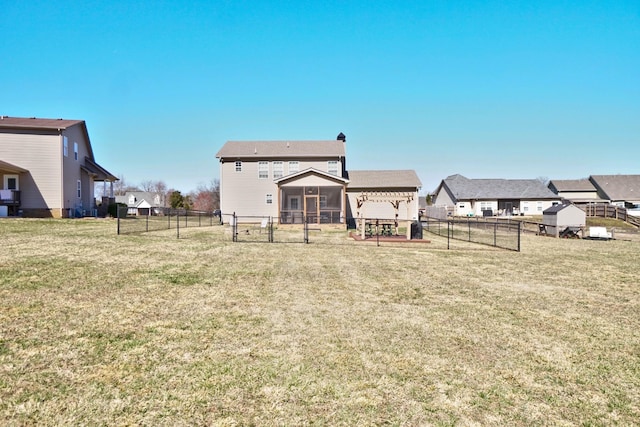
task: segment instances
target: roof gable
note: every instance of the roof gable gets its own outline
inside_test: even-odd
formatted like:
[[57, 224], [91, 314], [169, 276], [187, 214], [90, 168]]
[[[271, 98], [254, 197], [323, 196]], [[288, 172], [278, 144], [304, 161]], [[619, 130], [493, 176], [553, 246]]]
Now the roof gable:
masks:
[[290, 174], [274, 180], [275, 183], [280, 184], [290, 181], [296, 180], [309, 175], [314, 175], [338, 182], [344, 183], [348, 183], [348, 180], [339, 176], [331, 174], [330, 173], [313, 168], [308, 168], [291, 174]]

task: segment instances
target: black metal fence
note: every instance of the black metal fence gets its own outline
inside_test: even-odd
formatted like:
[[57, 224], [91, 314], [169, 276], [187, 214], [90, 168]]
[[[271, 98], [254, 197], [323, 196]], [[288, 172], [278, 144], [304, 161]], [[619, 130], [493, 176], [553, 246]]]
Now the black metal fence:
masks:
[[293, 225], [277, 223], [273, 217], [267, 216], [243, 216], [235, 214], [222, 214], [223, 221], [230, 225], [231, 238], [233, 242], [255, 242], [278, 243], [309, 243], [311, 234], [321, 231], [319, 227], [315, 222], [316, 217], [306, 216], [301, 216], [301, 222]]
[[148, 215], [140, 216], [127, 214], [127, 208], [120, 208], [117, 214], [117, 234], [130, 234], [175, 229], [177, 238], [180, 238], [180, 229], [211, 226], [218, 225], [221, 223], [220, 217], [213, 212], [166, 208], [161, 208], [154, 212], [154, 215]]
[[457, 240], [470, 242], [492, 246], [514, 251], [520, 251], [521, 222], [515, 221], [509, 223], [498, 221], [489, 220], [453, 219], [444, 220], [435, 218], [427, 218], [422, 221], [423, 230], [447, 238], [447, 244], [449, 249], [451, 240]]

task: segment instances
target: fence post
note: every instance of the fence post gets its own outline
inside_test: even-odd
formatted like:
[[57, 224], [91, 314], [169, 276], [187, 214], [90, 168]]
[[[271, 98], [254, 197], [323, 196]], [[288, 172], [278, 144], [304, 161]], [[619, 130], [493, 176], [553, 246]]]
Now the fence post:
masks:
[[447, 221], [447, 248], [449, 251], [450, 247], [450, 234], [451, 234], [453, 225], [451, 221]]
[[170, 231], [171, 225], [171, 209], [168, 209], [168, 216], [167, 214], [168, 220], [168, 228]]
[[232, 219], [233, 222], [232, 227], [232, 238], [233, 242], [237, 242], [237, 219], [236, 214], [237, 213], [233, 212]]
[[303, 217], [303, 221], [304, 239], [304, 243], [307, 244], [309, 243], [309, 234], [308, 221], [308, 217], [304, 218], [304, 214]]
[[120, 210], [118, 205], [116, 203], [116, 208], [117, 216], [116, 214], [117, 220], [117, 235], [120, 235]]
[[268, 232], [268, 238], [270, 243], [274, 243], [273, 226], [274, 226], [273, 221], [273, 217], [270, 216], [268, 220], [268, 227], [269, 225]]
[[146, 218], [146, 232], [150, 231], [149, 230], [149, 216], [151, 215], [147, 215]]
[[468, 219], [468, 241], [471, 242], [471, 232], [470, 219]]
[[177, 226], [176, 231], [177, 229], [177, 237], [179, 240], [179, 235], [180, 227], [179, 223], [180, 223], [179, 215], [180, 211], [178, 210], [176, 211], [177, 215], [176, 222]]
[[497, 245], [497, 227], [498, 223], [497, 220], [494, 224], [494, 247], [498, 246]]
[[520, 252], [521, 236], [521, 229], [522, 223], [520, 222], [518, 222], [517, 229], [517, 234], [518, 232], [517, 239], [517, 251]]

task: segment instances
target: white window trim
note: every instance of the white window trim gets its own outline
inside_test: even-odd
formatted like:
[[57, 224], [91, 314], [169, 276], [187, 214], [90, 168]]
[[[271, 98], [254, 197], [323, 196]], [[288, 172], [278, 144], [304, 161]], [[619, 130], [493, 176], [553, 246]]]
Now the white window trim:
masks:
[[273, 194], [269, 193], [266, 194], [265, 203], [269, 205], [273, 204]]
[[64, 157], [68, 157], [68, 138], [67, 136], [63, 136], [63, 153]]
[[77, 198], [80, 199], [82, 198], [82, 185], [81, 180], [77, 180]]
[[259, 161], [258, 164], [258, 179], [268, 179], [269, 177], [269, 162], [265, 161]]
[[236, 161], [235, 164], [235, 172], [242, 172], [242, 162], [240, 161]]

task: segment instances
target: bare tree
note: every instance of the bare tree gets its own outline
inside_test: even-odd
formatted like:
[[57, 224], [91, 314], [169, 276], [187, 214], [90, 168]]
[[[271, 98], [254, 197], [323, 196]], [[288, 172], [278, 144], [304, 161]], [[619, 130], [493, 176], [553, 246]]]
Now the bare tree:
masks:
[[140, 187], [142, 191], [147, 192], [154, 192], [154, 182], [151, 180], [145, 180], [140, 183]]
[[212, 211], [220, 208], [220, 203], [219, 180], [213, 180], [208, 184], [200, 184], [195, 191], [190, 194], [190, 198], [192, 203], [193, 209], [204, 211]]

